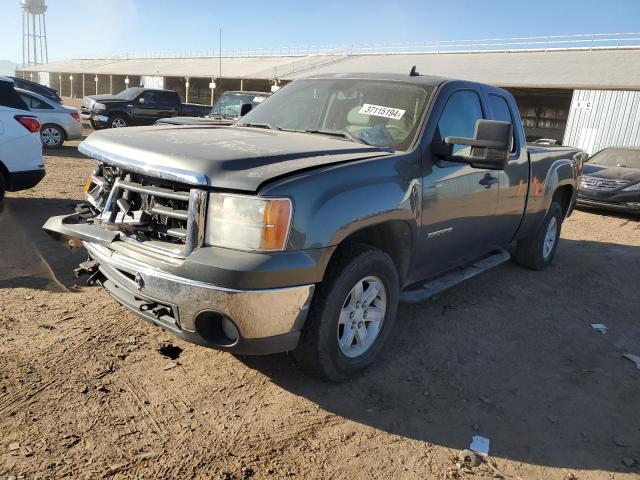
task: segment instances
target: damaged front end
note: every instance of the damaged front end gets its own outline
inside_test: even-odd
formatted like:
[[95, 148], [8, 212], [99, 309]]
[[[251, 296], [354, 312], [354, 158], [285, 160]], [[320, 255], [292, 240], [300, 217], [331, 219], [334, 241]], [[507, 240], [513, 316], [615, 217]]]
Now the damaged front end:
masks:
[[[251, 354], [275, 353], [295, 348], [313, 293], [314, 285], [246, 290], [223, 287], [217, 280], [228, 278], [229, 257], [223, 258], [226, 270], [222, 275], [212, 248], [204, 245], [208, 192], [202, 188], [100, 161], [85, 184], [87, 201], [77, 205], [74, 213], [50, 218], [42, 228], [53, 236], [64, 240], [72, 247], [84, 246], [90, 257], [75, 270], [76, 275], [88, 275], [89, 284], [101, 284], [114, 299], [144, 319], [167, 330], [188, 341], [213, 348]], [[239, 253], [230, 253], [244, 262]], [[191, 275], [197, 268], [199, 275]], [[198, 252], [197, 261], [192, 258]]]

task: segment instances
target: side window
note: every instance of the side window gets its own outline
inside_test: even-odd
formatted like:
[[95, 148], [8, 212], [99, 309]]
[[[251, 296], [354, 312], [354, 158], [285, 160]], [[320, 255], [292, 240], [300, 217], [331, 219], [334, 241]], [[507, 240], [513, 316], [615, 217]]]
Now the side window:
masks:
[[27, 105], [18, 93], [14, 90], [14, 86], [12, 83], [4, 81], [0, 81], [0, 106], [18, 109], [23, 110], [29, 110]]
[[505, 98], [499, 95], [489, 94], [489, 101], [493, 115], [495, 120], [510, 122], [513, 126], [513, 130], [511, 144], [511, 153], [515, 152], [516, 148], [515, 139], [515, 127], [512, 114], [508, 104]]
[[155, 92], [151, 91], [144, 92], [141, 98], [144, 98], [144, 104], [153, 104], [157, 102], [156, 96]]
[[[473, 138], [477, 120], [482, 119], [483, 115], [480, 100], [476, 92], [469, 90], [461, 90], [454, 93], [450, 96], [440, 117], [433, 142], [443, 142], [447, 136], [452, 136]], [[460, 145], [453, 145], [453, 152], [460, 156], [470, 155], [471, 147]]]
[[31, 97], [28, 95], [24, 94], [20, 94], [20, 97], [25, 104], [30, 108], [28, 109], [34, 108], [32, 104], [32, 97]]
[[155, 100], [158, 104], [163, 105], [174, 105], [176, 102], [175, 96], [173, 93], [169, 92], [155, 92]]
[[52, 109], [52, 107], [45, 102], [35, 97], [31, 97], [31, 102], [30, 107], [33, 109]]

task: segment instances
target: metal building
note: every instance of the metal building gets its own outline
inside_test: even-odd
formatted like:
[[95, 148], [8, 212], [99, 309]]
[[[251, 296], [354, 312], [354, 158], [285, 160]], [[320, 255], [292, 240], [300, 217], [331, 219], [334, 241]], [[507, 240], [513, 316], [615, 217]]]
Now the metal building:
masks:
[[640, 146], [640, 33], [629, 33], [504, 39], [354, 47], [331, 47], [302, 50], [286, 49], [223, 52], [222, 63], [216, 52], [174, 55], [153, 55], [88, 58], [60, 61], [17, 69], [20, 75], [47, 83], [65, 97], [77, 97], [99, 93], [117, 93], [128, 86], [139, 85], [177, 90], [186, 101], [209, 104], [224, 90], [249, 90], [268, 91], [274, 86], [315, 74], [347, 74], [357, 72], [408, 72], [414, 64], [420, 73], [485, 82], [508, 89], [516, 97], [528, 139], [550, 138], [564, 144], [580, 147], [591, 153], [605, 146]]

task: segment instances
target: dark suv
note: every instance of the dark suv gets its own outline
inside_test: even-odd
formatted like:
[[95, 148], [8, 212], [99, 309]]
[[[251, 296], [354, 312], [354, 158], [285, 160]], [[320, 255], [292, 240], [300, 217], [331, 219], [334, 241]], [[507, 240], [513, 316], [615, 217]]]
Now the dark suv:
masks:
[[13, 79], [15, 87], [33, 92], [53, 101], [59, 104], [63, 104], [62, 100], [57, 91], [51, 88], [29, 80], [23, 79], [19, 77], [7, 77]]

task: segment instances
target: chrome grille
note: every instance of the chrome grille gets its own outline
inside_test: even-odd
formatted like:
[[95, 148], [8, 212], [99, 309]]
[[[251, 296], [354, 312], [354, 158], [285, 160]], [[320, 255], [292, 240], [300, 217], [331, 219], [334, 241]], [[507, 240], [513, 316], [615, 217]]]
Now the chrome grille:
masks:
[[[204, 190], [182, 186], [162, 180], [120, 171], [117, 178], [113, 181], [106, 200], [99, 219], [108, 228], [120, 230], [121, 239], [166, 254], [183, 258], [202, 244], [204, 236], [204, 219], [207, 195]], [[105, 189], [105, 180], [95, 175], [92, 178], [98, 188]], [[90, 189], [89, 194], [90, 201], [92, 196]], [[99, 202], [92, 202], [96, 207]]]
[[609, 179], [585, 175], [583, 174], [581, 182], [581, 188], [600, 191], [608, 191], [617, 189], [629, 183], [629, 182], [622, 180]]

